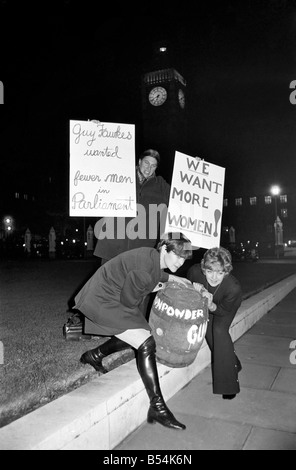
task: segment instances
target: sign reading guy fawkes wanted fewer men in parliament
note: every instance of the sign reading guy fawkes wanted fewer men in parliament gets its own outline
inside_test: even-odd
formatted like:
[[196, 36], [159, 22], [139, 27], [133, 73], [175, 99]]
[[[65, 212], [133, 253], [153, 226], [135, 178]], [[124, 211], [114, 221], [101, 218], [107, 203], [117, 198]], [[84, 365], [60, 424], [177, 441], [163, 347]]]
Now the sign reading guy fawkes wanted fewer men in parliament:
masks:
[[70, 216], [115, 217], [136, 217], [135, 152], [135, 126], [130, 124], [109, 123], [86, 121], [78, 121], [70, 120], [70, 181], [69, 210]]
[[165, 230], [167, 232], [181, 232], [189, 238], [193, 246], [208, 249], [220, 245], [220, 240], [223, 200], [224, 189], [225, 169], [216, 165], [207, 162], [184, 154], [176, 151], [175, 156], [174, 166], [168, 211]]

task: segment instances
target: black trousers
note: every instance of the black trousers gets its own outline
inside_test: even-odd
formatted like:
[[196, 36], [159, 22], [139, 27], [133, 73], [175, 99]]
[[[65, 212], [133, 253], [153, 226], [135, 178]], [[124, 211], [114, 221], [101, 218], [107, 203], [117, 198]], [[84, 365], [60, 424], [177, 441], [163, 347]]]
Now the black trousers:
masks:
[[234, 345], [231, 337], [229, 331], [234, 316], [216, 316], [209, 313], [209, 321], [206, 334], [206, 340], [211, 352], [212, 380], [213, 378], [213, 394], [236, 394], [240, 392], [240, 387], [238, 379], [238, 364], [239, 362], [234, 349]]

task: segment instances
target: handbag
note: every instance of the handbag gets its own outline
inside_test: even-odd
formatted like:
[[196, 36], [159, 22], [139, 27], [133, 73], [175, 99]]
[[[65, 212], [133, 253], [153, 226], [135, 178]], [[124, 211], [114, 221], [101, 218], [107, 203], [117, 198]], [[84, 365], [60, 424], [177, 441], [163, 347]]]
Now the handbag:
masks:
[[92, 338], [92, 335], [90, 335], [84, 334], [84, 316], [78, 311], [74, 311], [71, 315], [67, 320], [67, 321], [63, 326], [63, 335], [66, 341], [78, 341], [83, 339], [88, 340]]

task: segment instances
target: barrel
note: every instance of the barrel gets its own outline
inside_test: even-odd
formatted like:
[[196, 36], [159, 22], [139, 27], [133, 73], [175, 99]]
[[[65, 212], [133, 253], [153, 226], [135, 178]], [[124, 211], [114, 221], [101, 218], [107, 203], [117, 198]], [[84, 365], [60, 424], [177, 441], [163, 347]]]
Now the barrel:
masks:
[[193, 363], [202, 344], [206, 333], [208, 318], [208, 313], [207, 300], [200, 295], [192, 286], [186, 287], [180, 283], [168, 282], [164, 289], [158, 291], [155, 297], [149, 316], [149, 321], [156, 344], [156, 357], [159, 362], [167, 366], [174, 368], [179, 368], [187, 366]]

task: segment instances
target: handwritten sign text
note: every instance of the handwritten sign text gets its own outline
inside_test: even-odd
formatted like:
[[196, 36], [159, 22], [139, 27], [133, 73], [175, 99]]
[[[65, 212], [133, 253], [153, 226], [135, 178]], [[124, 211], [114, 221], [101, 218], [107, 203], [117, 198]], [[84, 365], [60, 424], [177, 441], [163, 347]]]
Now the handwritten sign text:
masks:
[[166, 223], [166, 232], [170, 231], [175, 232], [181, 231], [191, 240], [192, 244], [196, 247], [210, 248], [214, 246], [219, 246], [220, 240], [220, 228], [222, 215], [225, 169], [202, 160], [197, 159], [176, 151], [169, 206]]
[[136, 213], [135, 164], [135, 130], [134, 125], [126, 124], [94, 122], [90, 121], [70, 121], [70, 183], [69, 208], [70, 216], [119, 217], [134, 217]]

